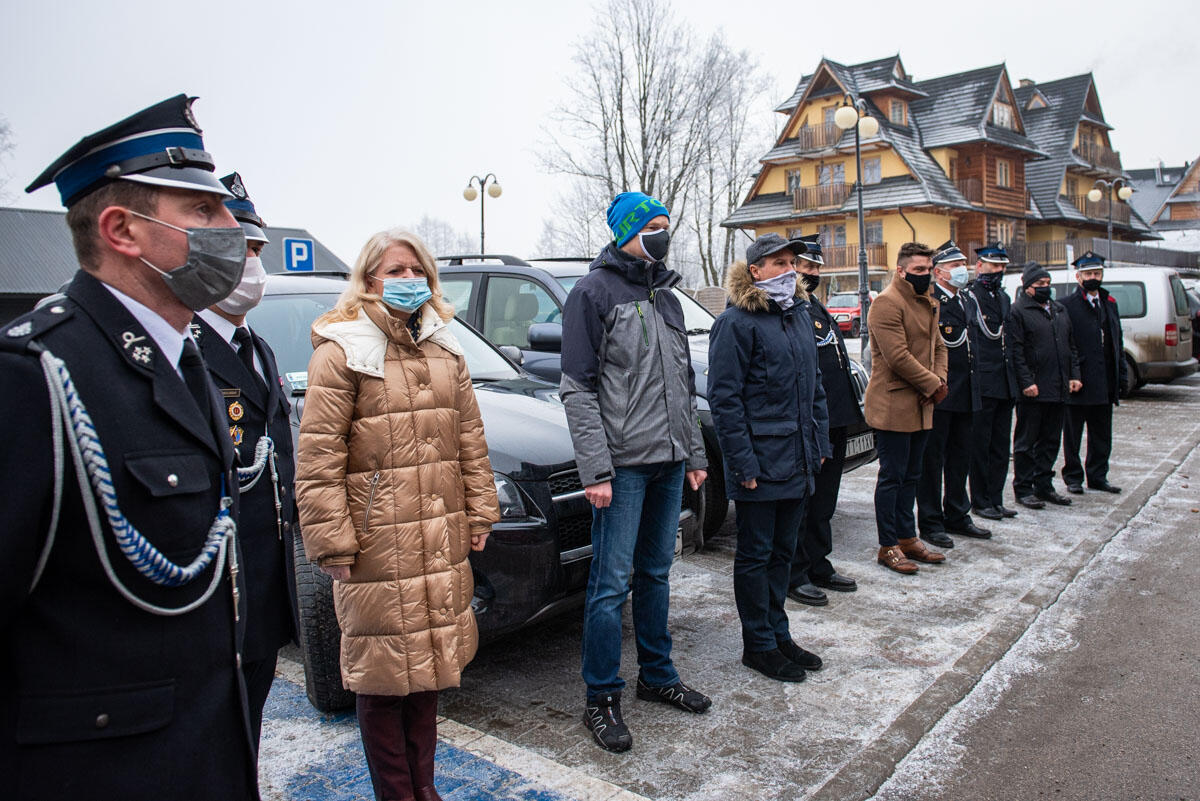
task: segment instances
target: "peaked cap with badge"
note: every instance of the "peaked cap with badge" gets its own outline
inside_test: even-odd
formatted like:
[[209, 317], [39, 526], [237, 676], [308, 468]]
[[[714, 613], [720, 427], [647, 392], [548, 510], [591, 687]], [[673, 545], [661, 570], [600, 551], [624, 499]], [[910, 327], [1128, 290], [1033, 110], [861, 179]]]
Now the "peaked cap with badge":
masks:
[[[246, 609], [231, 522], [237, 519], [238, 478], [222, 408], [193, 345], [152, 309], [136, 305], [88, 271], [78, 270], [63, 295], [16, 320], [0, 334], [0, 369], [7, 391], [0, 394], [0, 480], [9, 490], [0, 527], [8, 578], [0, 587], [0, 610], [8, 635], [0, 657], [0, 672], [10, 678], [0, 690], [0, 765], [7, 795], [17, 798], [258, 799], [256, 767], [240, 661]], [[55, 182], [67, 207], [115, 180], [227, 194], [214, 176], [186, 95], [178, 95], [79, 141], [30, 185], [29, 192]], [[183, 355], [165, 352], [181, 344]], [[80, 452], [67, 445], [86, 441]]]
[[824, 264], [819, 234], [810, 234], [812, 235], [802, 236], [796, 240], [805, 244], [806, 250], [798, 254], [799, 257], [820, 265]]
[[258, 214], [253, 203], [250, 199], [242, 178], [239, 173], [235, 172], [220, 178], [221, 183], [228, 191], [231, 197], [225, 201], [225, 205], [242, 228], [247, 240], [270, 243], [265, 231], [266, 225]]
[[1005, 248], [1001, 242], [997, 241], [976, 250], [976, 254], [979, 260], [991, 263], [1002, 264], [1008, 264], [1010, 261]]
[[952, 239], [939, 246], [936, 251], [932, 259], [932, 263], [935, 267], [940, 264], [961, 261], [966, 261], [966, 257], [962, 251]]
[[1074, 260], [1072, 264], [1077, 270], [1105, 268], [1105, 259], [1101, 256], [1089, 250]]

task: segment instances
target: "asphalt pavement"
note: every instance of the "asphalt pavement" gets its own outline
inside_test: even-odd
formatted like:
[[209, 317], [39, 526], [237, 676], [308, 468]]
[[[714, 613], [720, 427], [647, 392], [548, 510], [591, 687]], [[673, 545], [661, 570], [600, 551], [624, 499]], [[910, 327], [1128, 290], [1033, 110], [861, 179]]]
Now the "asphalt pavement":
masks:
[[[856, 594], [832, 594], [827, 608], [787, 604], [794, 639], [822, 656], [827, 666], [802, 684], [779, 684], [741, 666], [738, 621], [732, 595], [733, 517], [704, 552], [683, 557], [672, 570], [672, 628], [676, 664], [685, 680], [714, 697], [709, 714], [694, 716], [625, 696], [625, 714], [634, 736], [634, 750], [618, 756], [598, 749], [580, 722], [584, 689], [579, 676], [580, 616], [572, 613], [485, 647], [464, 675], [463, 688], [442, 694], [438, 785], [447, 798], [652, 799], [799, 799], [1005, 798], [1193, 798], [1196, 778], [1195, 738], [1196, 616], [1184, 587], [1195, 587], [1200, 513], [1200, 465], [1179, 468], [1200, 441], [1200, 375], [1167, 386], [1149, 387], [1117, 409], [1111, 481], [1126, 488], [1121, 496], [1089, 492], [1070, 507], [1027, 512], [1010, 521], [991, 523], [992, 541], [960, 540], [944, 566], [924, 567], [916, 577], [900, 576], [874, 564], [873, 463], [846, 476], [836, 518], [834, 564], [861, 584]], [[297, 664], [284, 660], [263, 731], [264, 798], [371, 798], [352, 716], [321, 716], [304, 703]], [[1003, 666], [1029, 646], [1038, 648], [1039, 668], [1009, 675]], [[625, 679], [637, 676], [631, 630], [626, 624]], [[1089, 578], [1119, 568], [1131, 571], [1122, 580]], [[1002, 678], [989, 697], [1000, 699], [989, 708], [978, 699]]]

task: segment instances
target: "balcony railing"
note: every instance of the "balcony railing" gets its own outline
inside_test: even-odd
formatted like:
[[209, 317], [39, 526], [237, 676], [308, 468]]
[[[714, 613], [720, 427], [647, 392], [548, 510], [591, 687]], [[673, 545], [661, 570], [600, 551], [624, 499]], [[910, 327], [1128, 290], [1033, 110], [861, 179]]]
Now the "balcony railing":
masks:
[[[1067, 245], [1071, 246], [1074, 258], [1090, 250], [1101, 255], [1107, 255], [1107, 240], [1103, 237], [1087, 237], [1075, 239], [1008, 243], [1006, 249], [1012, 264], [1018, 266], [1030, 260], [1046, 265], [1067, 265]], [[1139, 265], [1145, 265], [1192, 269], [1200, 268], [1200, 254], [1153, 247], [1131, 242], [1113, 241], [1113, 261]]]
[[1090, 141], [1081, 141], [1073, 150], [1073, 153], [1094, 167], [1120, 172], [1122, 168], [1119, 153], [1103, 145]]
[[798, 187], [793, 190], [793, 204], [796, 211], [810, 210], [814, 209], [841, 206], [852, 191], [853, 185], [845, 183]]
[[836, 146], [840, 140], [844, 132], [832, 122], [812, 126], [807, 126], [800, 128], [795, 140], [798, 151], [822, 150]]
[[1119, 201], [1114, 203], [1108, 198], [1103, 198], [1097, 202], [1088, 201], [1087, 195], [1064, 196], [1064, 197], [1086, 216], [1093, 219], [1107, 221], [1109, 212], [1109, 206], [1112, 202], [1112, 220], [1116, 223], [1128, 224], [1130, 220], [1130, 208], [1128, 204]]
[[[859, 245], [846, 245], [843, 246], [822, 247], [822, 256], [827, 269], [840, 269], [857, 268]], [[887, 243], [872, 243], [865, 246], [869, 266], [887, 266]]]
[[973, 203], [982, 203], [982, 181], [978, 178], [960, 178], [955, 181], [957, 188], [967, 201]]

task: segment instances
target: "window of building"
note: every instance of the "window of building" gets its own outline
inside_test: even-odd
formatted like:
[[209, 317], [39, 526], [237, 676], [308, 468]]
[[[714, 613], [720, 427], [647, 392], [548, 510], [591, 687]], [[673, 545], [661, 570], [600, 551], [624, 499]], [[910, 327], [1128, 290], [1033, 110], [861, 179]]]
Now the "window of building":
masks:
[[823, 112], [824, 122], [826, 124], [833, 124], [835, 115], [838, 108], [838, 105], [834, 105], [825, 108]]
[[995, 224], [995, 239], [1006, 244], [1012, 242], [1013, 232], [1013, 225], [1009, 222], [997, 221]]
[[864, 185], [875, 184], [879, 184], [882, 178], [881, 171], [881, 158], [878, 157], [862, 159], [863, 177], [863, 181]]
[[894, 99], [890, 101], [889, 112], [889, 121], [893, 124], [907, 126], [907, 103], [902, 100]]
[[876, 244], [874, 245], [883, 244], [883, 227], [882, 220], [868, 220], [865, 224], [865, 243], [869, 245]]
[[835, 164], [821, 164], [819, 170], [819, 178], [818, 183], [823, 186], [845, 183], [845, 167], [844, 163], [837, 163]]
[[992, 123], [996, 126], [1012, 130], [1015, 129], [1015, 116], [1012, 106], [1007, 103], [999, 102], [994, 102], [992, 112]]
[[803, 234], [802, 229], [798, 228], [788, 228], [787, 231], [787, 238], [790, 240], [794, 240], [800, 238]]
[[996, 185], [999, 187], [1012, 187], [1012, 167], [1010, 161], [1003, 159], [997, 159], [996, 164]]
[[1066, 195], [1069, 197], [1074, 197], [1079, 195], [1077, 178], [1067, 178], [1065, 182], [1066, 186]]
[[843, 224], [834, 225], [826, 224], [818, 227], [819, 240], [823, 249], [846, 245], [846, 226]]
[[953, 241], [957, 241], [957, 221], [951, 218], [949, 225], [949, 239]]
[[792, 193], [801, 188], [802, 184], [801, 179], [801, 170], [798, 169], [794, 170], [788, 170], [786, 173], [787, 189], [788, 193]]

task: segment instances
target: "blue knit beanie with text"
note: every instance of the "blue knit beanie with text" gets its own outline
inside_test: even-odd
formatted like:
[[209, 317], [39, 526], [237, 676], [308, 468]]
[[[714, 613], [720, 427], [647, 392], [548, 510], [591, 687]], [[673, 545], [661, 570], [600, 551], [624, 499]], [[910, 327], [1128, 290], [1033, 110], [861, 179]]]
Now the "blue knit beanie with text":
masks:
[[645, 225], [651, 219], [658, 216], [669, 216], [669, 211], [660, 201], [641, 192], [622, 192], [614, 198], [607, 211], [607, 222], [614, 235], [615, 242], [619, 248], [633, 238]]

